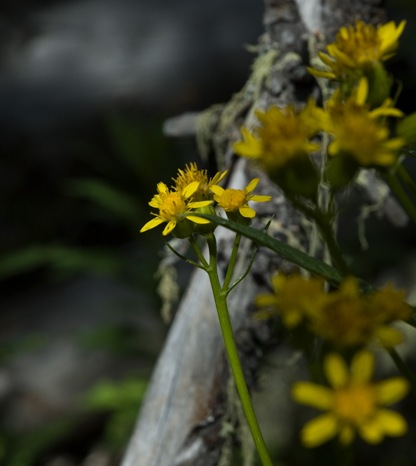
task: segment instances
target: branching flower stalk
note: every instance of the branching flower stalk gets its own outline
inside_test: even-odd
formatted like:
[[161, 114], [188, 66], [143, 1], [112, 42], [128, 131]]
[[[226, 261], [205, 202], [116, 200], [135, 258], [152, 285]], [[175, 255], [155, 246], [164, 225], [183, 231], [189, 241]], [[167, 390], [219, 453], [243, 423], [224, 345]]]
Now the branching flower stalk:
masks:
[[[189, 238], [191, 244], [194, 249], [203, 268], [208, 274], [218, 315], [220, 325], [227, 354], [245, 416], [257, 450], [263, 466], [272, 466], [272, 464], [258, 422], [251, 400], [245, 379], [236, 344], [228, 310], [227, 297], [229, 293], [229, 285], [234, 270], [235, 260], [230, 261], [226, 277], [222, 285], [218, 274], [217, 257], [217, 245], [215, 236], [212, 234], [207, 236], [207, 242], [209, 253], [209, 260], [207, 261], [194, 237]], [[240, 235], [237, 235], [232, 252], [234, 259], [237, 255]]]
[[[294, 384], [292, 394], [295, 401], [325, 412], [307, 423], [301, 431], [302, 444], [309, 448], [317, 447], [332, 439], [338, 439], [336, 458], [352, 464], [354, 439], [358, 436], [371, 445], [378, 445], [386, 436], [395, 437], [406, 435], [407, 423], [400, 413], [386, 408], [401, 400], [410, 388], [416, 394], [416, 376], [394, 348], [406, 338], [394, 325], [402, 320], [416, 327], [415, 311], [405, 300], [406, 293], [389, 284], [377, 289], [352, 274], [345, 259], [334, 230], [337, 212], [336, 199], [338, 194], [353, 184], [360, 170], [373, 170], [385, 180], [411, 219], [416, 223], [416, 184], [401, 163], [416, 144], [416, 113], [405, 117], [402, 111], [394, 106], [396, 100], [390, 97], [392, 80], [383, 63], [395, 54], [405, 22], [374, 26], [358, 21], [353, 25], [341, 28], [332, 44], [319, 54], [323, 67], [308, 69], [313, 75], [329, 80], [335, 90], [320, 107], [312, 97], [303, 108], [291, 105], [256, 111], [258, 127], [241, 129], [242, 140], [233, 145], [235, 153], [248, 159], [267, 175], [299, 212], [316, 224], [331, 260], [331, 265], [249, 226], [256, 213], [249, 203], [270, 201], [271, 197], [252, 193], [261, 179], [255, 178], [243, 189], [224, 188], [218, 185], [228, 172], [219, 172], [211, 179], [193, 163], [178, 171], [172, 188], [160, 182], [150, 203], [153, 218], [142, 227], [141, 233], [164, 224], [163, 234], [188, 239], [198, 259], [191, 260], [169, 247], [178, 257], [206, 272], [210, 282], [226, 351], [247, 422], [263, 466], [272, 465], [252, 404], [235, 340], [227, 303], [228, 295], [249, 273], [258, 246], [264, 246], [309, 274], [274, 274], [270, 280], [272, 292], [261, 294], [256, 297], [257, 319], [278, 316], [290, 342], [302, 351], [309, 366], [313, 382], [305, 381]], [[236, 233], [224, 279], [220, 278], [215, 229], [219, 224]], [[373, 380], [376, 362], [373, 346], [389, 353], [402, 376], [378, 381]], [[240, 243], [243, 236], [254, 243], [254, 251], [243, 274], [234, 278]], [[217, 209], [222, 209], [228, 219], [217, 214]], [[207, 246], [208, 254], [202, 251], [201, 242]], [[316, 161], [318, 150], [321, 154], [320, 164]]]

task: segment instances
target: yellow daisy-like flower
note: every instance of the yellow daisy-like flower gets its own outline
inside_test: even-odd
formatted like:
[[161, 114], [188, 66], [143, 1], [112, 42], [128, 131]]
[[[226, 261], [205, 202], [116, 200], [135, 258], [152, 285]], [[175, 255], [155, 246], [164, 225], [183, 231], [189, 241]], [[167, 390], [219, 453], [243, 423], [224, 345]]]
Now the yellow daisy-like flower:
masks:
[[198, 182], [198, 186], [192, 196], [192, 200], [199, 201], [209, 199], [211, 199], [212, 195], [210, 189], [212, 186], [217, 185], [220, 181], [224, 179], [228, 172], [228, 170], [217, 172], [214, 177], [210, 178], [208, 177], [207, 170], [198, 169], [197, 164], [193, 162], [188, 165], [186, 165], [184, 170], [179, 169], [177, 177], [174, 179], [176, 191], [180, 191], [187, 187], [190, 184], [196, 181]]
[[319, 145], [309, 140], [320, 131], [320, 119], [323, 111], [317, 107], [312, 99], [305, 108], [297, 111], [293, 105], [282, 108], [272, 106], [264, 112], [259, 110], [255, 113], [261, 125], [252, 132], [246, 128], [241, 129], [243, 140], [232, 145], [234, 150], [238, 155], [256, 160], [267, 173], [272, 174], [294, 160], [307, 156], [318, 149]]
[[[153, 197], [149, 204], [153, 208], [158, 209], [159, 213], [155, 214], [155, 218], [146, 223], [140, 230], [141, 233], [156, 227], [161, 224], [167, 222], [167, 224], [163, 231], [163, 235], [165, 236], [172, 232], [178, 225], [184, 225], [189, 221], [199, 224], [208, 224], [208, 220], [192, 215], [192, 210], [210, 205], [212, 200], [193, 202], [189, 201], [191, 197], [199, 187], [199, 181], [194, 181], [179, 191], [175, 190], [171, 190], [162, 182], [158, 183], [157, 188], [158, 193]], [[190, 235], [192, 231], [186, 227], [185, 237]]]
[[327, 115], [323, 120], [324, 129], [334, 138], [327, 149], [330, 156], [341, 155], [351, 157], [359, 166], [368, 167], [379, 166], [383, 167], [390, 166], [396, 162], [399, 150], [406, 144], [405, 140], [401, 138], [390, 138], [390, 132], [389, 127], [384, 117], [400, 117], [404, 114], [398, 109], [394, 108], [392, 102], [389, 98], [379, 107], [372, 110], [365, 104], [368, 91], [368, 84], [366, 79], [361, 79], [357, 90], [345, 102], [339, 98], [339, 93], [335, 93], [333, 97], [328, 101], [326, 108]]
[[258, 308], [264, 308], [256, 313], [256, 317], [261, 318], [266, 318], [277, 314], [281, 315], [283, 323], [289, 329], [294, 328], [307, 318], [310, 313], [314, 311], [316, 307], [320, 308], [322, 305], [322, 300], [326, 298], [326, 294], [324, 290], [324, 281], [318, 278], [306, 278], [296, 274], [296, 275], [287, 276], [282, 274], [275, 274], [272, 279], [273, 294], [261, 294], [256, 297], [255, 303]]
[[348, 445], [354, 440], [356, 433], [366, 442], [372, 444], [379, 444], [385, 436], [403, 436], [407, 430], [406, 420], [400, 414], [384, 408], [400, 400], [407, 394], [409, 387], [407, 380], [401, 377], [395, 377], [379, 382], [371, 382], [374, 369], [374, 355], [368, 351], [360, 351], [354, 357], [351, 364], [350, 370], [345, 362], [339, 355], [334, 353], [327, 356], [324, 364], [324, 368], [330, 387], [323, 386], [308, 382], [299, 382], [294, 385], [292, 392], [293, 398], [299, 403], [311, 406], [328, 412], [308, 422], [301, 431], [301, 441], [307, 447], [316, 447], [337, 436], [341, 444]]
[[398, 40], [404, 29], [406, 21], [402, 21], [397, 27], [394, 22], [390, 22], [383, 25], [375, 26], [365, 23], [361, 21], [357, 21], [355, 25], [341, 28], [336, 36], [335, 42], [330, 44], [326, 47], [328, 54], [320, 52], [319, 56], [321, 60], [329, 69], [325, 71], [312, 68], [308, 69], [313, 75], [330, 79], [338, 80], [342, 80], [350, 76], [357, 76], [370, 69], [376, 64], [387, 60], [393, 56], [398, 46]]
[[267, 202], [271, 200], [271, 196], [265, 195], [257, 195], [251, 194], [254, 190], [259, 182], [259, 178], [253, 178], [250, 182], [243, 190], [239, 189], [233, 189], [229, 188], [225, 189], [216, 185], [211, 186], [211, 189], [214, 194], [214, 199], [225, 212], [233, 218], [233, 214], [247, 219], [251, 219], [255, 217], [256, 213], [248, 204], [249, 201], [260, 202]]

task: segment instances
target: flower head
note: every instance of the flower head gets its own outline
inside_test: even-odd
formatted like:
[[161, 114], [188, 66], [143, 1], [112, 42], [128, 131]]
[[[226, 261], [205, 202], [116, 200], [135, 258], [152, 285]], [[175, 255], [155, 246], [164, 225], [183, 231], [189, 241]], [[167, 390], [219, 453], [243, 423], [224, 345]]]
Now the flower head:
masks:
[[384, 117], [399, 117], [403, 115], [401, 111], [393, 107], [392, 99], [386, 99], [380, 107], [371, 110], [366, 103], [368, 92], [368, 81], [363, 77], [354, 93], [348, 99], [343, 100], [337, 91], [327, 103], [326, 110], [326, 116], [324, 120], [324, 129], [334, 138], [327, 149], [330, 156], [344, 156], [353, 159], [357, 165], [365, 167], [390, 166], [396, 162], [399, 150], [405, 145], [405, 140], [401, 138], [391, 138], [389, 127]]
[[299, 403], [308, 405], [327, 412], [308, 422], [301, 431], [301, 436], [303, 444], [308, 447], [314, 447], [322, 444], [338, 435], [340, 443], [346, 445], [352, 443], [357, 432], [367, 442], [371, 444], [379, 444], [385, 436], [400, 436], [406, 433], [407, 427], [405, 419], [399, 414], [384, 407], [395, 403], [403, 398], [407, 393], [409, 386], [407, 381], [401, 377], [395, 377], [377, 383], [371, 381], [374, 368], [374, 355], [367, 350], [356, 353], [352, 361], [350, 370], [345, 362], [339, 355], [334, 353], [327, 356], [324, 365], [325, 374], [331, 387], [323, 386], [307, 382], [299, 382], [294, 385], [292, 393], [295, 400]]
[[197, 188], [192, 195], [192, 200], [197, 201], [211, 199], [212, 195], [210, 189], [213, 186], [218, 184], [227, 175], [228, 170], [217, 172], [214, 177], [210, 178], [208, 177], [207, 170], [198, 169], [197, 164], [193, 162], [185, 166], [185, 170], [179, 169], [177, 177], [174, 179], [176, 191], [181, 191], [195, 181], [199, 182]]
[[243, 140], [234, 144], [233, 148], [238, 155], [256, 160], [267, 173], [272, 174], [294, 160], [307, 156], [318, 149], [319, 145], [309, 140], [320, 130], [319, 119], [322, 111], [311, 100], [305, 108], [299, 111], [292, 105], [282, 108], [273, 106], [263, 112], [259, 110], [255, 113], [261, 125], [252, 133], [246, 128], [242, 129]]
[[321, 306], [321, 301], [327, 296], [324, 292], [324, 281], [318, 278], [306, 278], [296, 274], [288, 276], [281, 274], [275, 274], [272, 279], [273, 294], [261, 294], [257, 296], [255, 302], [257, 307], [263, 309], [256, 313], [258, 318], [267, 317], [276, 314], [280, 314], [284, 325], [288, 328], [293, 328], [300, 324], [313, 311], [316, 306]]
[[263, 112], [258, 110], [256, 114], [260, 124], [252, 133], [246, 128], [242, 129], [243, 140], [234, 144], [233, 148], [238, 155], [254, 160], [287, 195], [302, 196], [309, 198], [315, 198], [319, 181], [316, 169], [311, 159], [311, 153], [319, 149], [320, 145], [311, 140], [321, 130], [321, 121], [324, 115], [324, 111], [316, 106], [315, 102], [311, 99], [303, 109], [299, 110], [292, 105], [282, 108], [274, 106]]
[[372, 68], [378, 63], [384, 62], [393, 56], [398, 46], [398, 40], [404, 29], [406, 22], [402, 21], [397, 27], [393, 21], [383, 25], [375, 26], [360, 21], [358, 21], [353, 25], [341, 28], [336, 36], [335, 42], [327, 45], [327, 50], [328, 54], [322, 53], [318, 54], [323, 63], [327, 66], [328, 70], [324, 71], [312, 68], [308, 70], [316, 76], [338, 80], [342, 80], [351, 76], [360, 76]]
[[204, 224], [209, 223], [209, 221], [199, 217], [192, 215], [192, 210], [198, 208], [204, 207], [211, 204], [212, 200], [201, 201], [197, 202], [191, 202], [190, 199], [197, 189], [199, 185], [199, 181], [194, 181], [179, 191], [175, 190], [169, 190], [167, 186], [162, 182], [158, 183], [157, 188], [158, 192], [148, 204], [159, 211], [153, 219], [148, 222], [141, 228], [140, 232], [144, 232], [166, 222], [167, 224], [163, 231], [163, 235], [165, 236], [172, 232], [177, 227], [184, 227], [182, 231], [176, 231], [179, 237], [188, 237], [192, 231], [189, 227], [189, 221], [199, 224]]
[[239, 189], [233, 189], [229, 188], [225, 189], [217, 185], [211, 186], [211, 189], [214, 194], [214, 199], [218, 204], [227, 214], [237, 221], [240, 216], [246, 219], [251, 219], [255, 217], [256, 213], [248, 204], [249, 201], [260, 202], [266, 202], [271, 200], [271, 196], [261, 195], [256, 195], [252, 194], [259, 181], [259, 178], [254, 178], [243, 190]]
[[326, 299], [321, 301], [322, 305], [314, 308], [314, 312], [309, 314], [310, 320], [310, 328], [314, 333], [338, 347], [357, 347], [365, 345], [371, 342], [376, 342], [382, 346], [387, 348], [395, 346], [403, 341], [403, 336], [399, 331], [389, 325], [392, 321], [410, 317], [411, 309], [409, 305], [403, 301], [403, 293], [388, 287], [369, 294], [361, 294], [358, 281], [352, 277], [347, 277], [343, 282], [338, 290], [327, 294]]

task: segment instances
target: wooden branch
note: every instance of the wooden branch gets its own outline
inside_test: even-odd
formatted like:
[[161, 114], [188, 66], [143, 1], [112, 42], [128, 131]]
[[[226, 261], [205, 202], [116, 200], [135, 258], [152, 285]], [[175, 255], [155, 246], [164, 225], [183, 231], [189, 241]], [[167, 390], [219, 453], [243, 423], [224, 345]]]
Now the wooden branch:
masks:
[[[208, 279], [204, 271], [196, 269], [175, 318], [153, 374], [147, 395], [123, 462], [121, 466], [214, 466], [218, 464], [225, 440], [222, 431], [227, 400], [226, 395], [228, 368]], [[245, 87], [221, 113], [211, 141], [219, 165], [232, 167], [231, 185], [236, 188], [245, 186], [252, 175], [241, 158], [236, 162], [230, 147], [231, 142], [239, 137], [239, 127], [252, 121], [254, 108], [264, 108], [272, 104], [302, 103], [310, 93], [317, 93], [314, 81], [307, 73], [305, 67], [308, 63], [308, 40], [319, 33], [329, 39], [341, 25], [360, 17], [369, 20], [379, 20], [382, 13], [378, 1], [346, 0], [265, 0], [265, 33], [259, 43], [259, 57], [254, 64], [253, 73]], [[253, 380], [258, 360], [257, 349], [267, 343], [268, 335], [266, 325], [255, 323], [250, 317], [251, 302], [271, 271], [284, 268], [287, 264], [270, 254], [263, 252], [245, 281], [230, 296], [229, 308], [237, 338], [244, 336], [245, 345], [241, 345], [243, 364], [247, 370], [249, 382]], [[265, 192], [274, 194], [274, 204], [269, 207], [262, 205], [258, 221], [273, 214], [277, 220], [272, 231], [277, 235], [287, 234], [288, 239], [295, 238], [299, 245], [307, 246], [308, 238], [296, 213], [277, 190], [262, 179]], [[218, 228], [219, 251], [230, 251], [231, 234]], [[261, 330], [265, 338], [258, 338]]]

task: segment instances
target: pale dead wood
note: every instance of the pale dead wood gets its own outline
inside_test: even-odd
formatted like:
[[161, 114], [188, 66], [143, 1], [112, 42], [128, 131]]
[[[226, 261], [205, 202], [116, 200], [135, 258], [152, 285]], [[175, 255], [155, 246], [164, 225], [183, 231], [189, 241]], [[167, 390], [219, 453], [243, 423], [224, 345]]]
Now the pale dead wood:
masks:
[[[121, 466], [213, 466], [218, 464], [224, 442], [222, 426], [226, 409], [226, 391], [228, 368], [208, 279], [204, 271], [196, 270], [184, 296], [153, 374], [148, 392], [123, 462]], [[242, 116], [247, 115], [245, 124], [251, 124], [254, 108], [264, 108], [272, 104], [303, 103], [310, 93], [317, 95], [316, 85], [304, 69], [309, 62], [308, 49], [312, 36], [322, 41], [329, 40], [340, 26], [357, 18], [373, 21], [380, 20], [383, 13], [378, 0], [296, 0], [265, 0], [265, 33], [259, 43], [259, 56], [263, 57], [272, 52], [277, 52], [265, 75], [250, 80], [231, 106], [222, 111], [211, 141], [221, 168], [232, 167], [230, 183], [233, 187], [243, 187], [252, 176], [243, 160], [235, 161], [229, 144], [239, 137], [238, 127], [243, 123]], [[259, 326], [249, 317], [254, 297], [270, 272], [287, 266], [282, 261], [264, 252], [243, 284], [231, 295], [229, 306], [235, 331], [242, 347], [243, 362], [250, 377], [257, 368], [259, 350], [268, 340], [267, 328]], [[307, 246], [308, 234], [300, 223], [297, 215], [280, 194], [262, 180], [265, 191], [274, 193], [275, 201], [273, 206], [263, 207], [259, 213], [259, 220], [274, 213], [278, 221], [275, 233], [281, 236], [288, 232], [300, 245]], [[219, 251], [230, 251], [230, 233], [218, 230]], [[225, 148], [220, 158], [219, 149]]]

